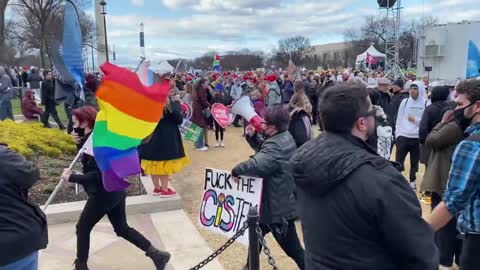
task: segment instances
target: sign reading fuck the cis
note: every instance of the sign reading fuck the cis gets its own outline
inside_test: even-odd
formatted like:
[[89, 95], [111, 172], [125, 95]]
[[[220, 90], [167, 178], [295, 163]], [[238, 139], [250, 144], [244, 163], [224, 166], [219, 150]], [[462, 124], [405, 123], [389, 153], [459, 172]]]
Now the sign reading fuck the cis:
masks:
[[[216, 233], [221, 234], [228, 238], [232, 237], [242, 228], [245, 221], [247, 220], [248, 212], [251, 206], [257, 207], [261, 212], [261, 198], [263, 179], [259, 178], [244, 176], [239, 177], [239, 182], [235, 181], [230, 172], [209, 168], [205, 169], [204, 191], [200, 209], [200, 224], [207, 229]], [[248, 246], [248, 230], [237, 240]]]

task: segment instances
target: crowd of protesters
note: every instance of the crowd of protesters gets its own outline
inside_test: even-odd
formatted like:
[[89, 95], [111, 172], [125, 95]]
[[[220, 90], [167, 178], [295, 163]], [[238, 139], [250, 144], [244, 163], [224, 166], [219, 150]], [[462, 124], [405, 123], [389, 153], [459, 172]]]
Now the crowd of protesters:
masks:
[[[480, 80], [466, 80], [451, 88], [429, 83], [428, 77], [390, 80], [380, 72], [346, 71], [341, 73], [334, 71], [295, 73], [291, 72], [262, 72], [187, 74], [170, 74], [171, 89], [165, 115], [150, 138], [139, 148], [145, 173], [152, 175], [156, 194], [165, 197], [176, 196], [169, 186], [169, 176], [179, 171], [190, 162], [177, 127], [181, 123], [180, 102], [190, 104], [193, 110], [191, 121], [204, 130], [195, 145], [198, 151], [209, 151], [208, 131], [215, 130], [216, 147], [225, 147], [225, 129], [215, 122], [210, 111], [213, 104], [218, 103], [228, 106], [246, 95], [250, 98], [253, 110], [263, 118], [262, 131], [255, 131], [241, 115], [234, 118], [233, 127], [243, 127], [243, 135], [256, 154], [232, 168], [232, 177], [247, 175], [264, 179], [259, 227], [263, 235], [271, 233], [288, 256], [292, 258], [300, 269], [408, 269], [417, 270], [452, 269], [454, 262], [464, 270], [480, 269], [480, 257], [476, 256], [480, 245]], [[13, 197], [25, 215], [22, 225], [0, 217], [0, 227], [12, 231], [0, 244], [12, 245], [10, 251], [0, 255], [0, 269], [16, 264], [35, 265], [39, 250], [46, 247], [46, 223], [41, 211], [24, 200], [26, 192], [38, 177], [38, 172], [32, 165], [4, 146], [0, 146], [0, 166], [14, 166], [21, 168], [15, 176], [0, 170], [0, 212], [14, 218], [17, 214], [3, 208], [7, 203], [7, 196]], [[90, 199], [77, 226], [78, 246], [75, 270], [87, 270], [89, 236], [92, 228], [105, 214], [109, 216], [117, 234], [133, 243], [151, 257], [158, 269], [163, 269], [171, 256], [152, 247], [150, 242], [126, 224], [124, 194], [105, 194], [94, 158], [82, 158], [85, 175], [79, 176], [66, 169], [63, 178], [67, 181], [84, 184]], [[50, 71], [43, 71], [37, 86], [30, 78], [22, 105], [30, 111], [30, 117], [39, 115], [43, 123], [51, 114], [56, 121], [55, 85]], [[80, 147], [93, 127], [95, 108], [73, 104], [81, 108], [71, 111], [73, 135]], [[416, 191], [425, 192], [423, 202], [431, 204], [432, 215], [429, 220], [424, 220]], [[4, 101], [13, 98], [0, 89], [1, 113], [12, 113]], [[99, 79], [89, 74], [84, 87], [95, 91]], [[95, 207], [97, 194], [110, 203], [108, 210]], [[421, 162], [426, 168], [422, 185], [417, 188], [417, 175]], [[294, 224], [297, 219], [301, 221], [304, 243], [303, 248]], [[44, 112], [34, 102], [35, 89], [40, 89]], [[14, 243], [28, 237], [37, 241], [29, 248]], [[410, 155], [410, 169], [407, 179], [403, 176], [406, 155]], [[0, 68], [1, 81], [7, 83], [6, 70]], [[385, 130], [392, 140], [384, 148]], [[314, 138], [313, 131], [317, 124], [322, 133]], [[16, 183], [14, 178], [19, 175], [27, 180]], [[28, 232], [11, 229], [28, 226]], [[395, 153], [393, 162], [390, 155], [393, 148]]]

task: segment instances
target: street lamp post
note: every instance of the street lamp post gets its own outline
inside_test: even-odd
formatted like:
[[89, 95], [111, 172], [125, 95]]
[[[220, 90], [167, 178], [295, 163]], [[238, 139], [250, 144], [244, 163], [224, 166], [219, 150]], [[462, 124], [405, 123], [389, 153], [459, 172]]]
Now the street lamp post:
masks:
[[99, 3], [102, 7], [102, 12], [101, 14], [103, 15], [104, 27], [105, 45], [106, 61], [109, 62], [108, 42], [107, 38], [107, 34], [106, 17], [106, 8], [107, 2], [104, 0], [103, 0]]

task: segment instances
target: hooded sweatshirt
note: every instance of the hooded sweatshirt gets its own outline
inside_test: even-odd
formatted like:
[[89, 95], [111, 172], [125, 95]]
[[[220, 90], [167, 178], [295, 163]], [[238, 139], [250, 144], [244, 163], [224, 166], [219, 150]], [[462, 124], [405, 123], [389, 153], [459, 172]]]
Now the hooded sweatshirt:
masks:
[[[429, 101], [426, 95], [424, 83], [420, 81], [416, 81], [412, 83], [418, 85], [419, 94], [417, 100], [413, 99], [411, 95], [407, 98], [402, 101], [400, 105], [396, 122], [396, 139], [400, 136], [411, 138], [419, 138], [419, 128], [421, 119], [424, 111]], [[408, 121], [409, 114], [415, 118], [415, 121], [413, 122]]]
[[395, 165], [380, 156], [362, 140], [349, 134], [336, 134], [329, 132], [324, 132], [318, 137], [307, 142], [299, 148], [290, 160], [294, 175], [298, 205], [298, 211], [302, 224], [305, 246], [305, 258], [306, 270], [337, 270], [341, 269], [356, 270], [376, 269], [389, 270], [432, 270], [438, 268], [438, 253], [434, 240], [433, 230], [422, 218], [420, 205], [414, 193]]

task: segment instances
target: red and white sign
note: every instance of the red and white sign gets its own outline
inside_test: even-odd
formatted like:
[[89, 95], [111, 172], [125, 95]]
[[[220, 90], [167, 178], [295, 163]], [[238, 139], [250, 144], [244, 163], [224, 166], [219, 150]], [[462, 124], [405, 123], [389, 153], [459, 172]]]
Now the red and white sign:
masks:
[[223, 128], [225, 128], [233, 122], [235, 118], [235, 115], [230, 113], [230, 108], [225, 106], [225, 105], [218, 103], [216, 103], [212, 105], [211, 110], [212, 115], [216, 122]]

